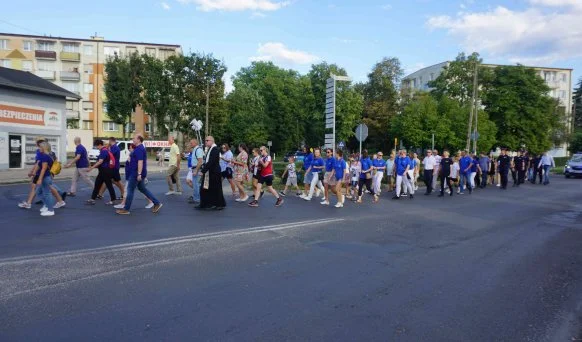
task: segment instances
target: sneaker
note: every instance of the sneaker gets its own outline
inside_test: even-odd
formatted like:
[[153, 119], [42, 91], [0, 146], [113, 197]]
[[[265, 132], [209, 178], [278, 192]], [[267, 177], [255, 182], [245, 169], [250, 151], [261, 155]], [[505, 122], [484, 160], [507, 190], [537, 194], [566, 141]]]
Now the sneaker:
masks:
[[164, 194], [167, 196], [168, 196], [176, 194], [177, 193], [173, 191], [169, 191]]
[[154, 203], [153, 202], [149, 202], [145, 207], [146, 209], [150, 209], [154, 207]]
[[177, 191], [173, 194], [176, 195], [180, 196], [184, 193]]
[[306, 201], [311, 201], [312, 199], [312, 197], [307, 196], [302, 198]]
[[408, 194], [402, 194], [401, 197], [408, 197]]
[[63, 201], [56, 203], [53, 207], [54, 209], [58, 209], [66, 206], [66, 202], [64, 201]]
[[362, 196], [358, 197], [357, 202], [358, 203], [362, 203], [362, 198], [360, 197]]
[[284, 202], [283, 198], [279, 197], [276, 202], [275, 206], [277, 207], [281, 206]]
[[51, 211], [47, 210], [42, 212], [39, 214], [42, 216], [53, 216], [55, 215], [54, 211]]
[[127, 210], [123, 209], [118, 209], [120, 210], [116, 210], [116, 214], [121, 215], [128, 215], [131, 213]]
[[329, 201], [328, 203], [325, 199], [319, 203], [322, 205], [329, 205]]
[[30, 204], [26, 202], [22, 202], [18, 204], [19, 209], [20, 208], [27, 209], [31, 209], [31, 204]]
[[161, 203], [158, 204], [153, 206], [152, 209], [152, 213], [158, 213], [161, 208], [162, 208], [163, 204]]
[[378, 202], [379, 198], [379, 196], [375, 194], [374, 197], [374, 203]]
[[123, 204], [117, 204], [119, 205], [114, 205], [114, 208], [117, 209], [123, 209], [125, 205]]
[[65, 194], [69, 197], [76, 197], [76, 193], [68, 192]]
[[410, 200], [414, 199], [414, 195], [410, 194], [409, 198]]
[[299, 196], [300, 197], [298, 198], [305, 199], [306, 196], [304, 194], [300, 194]]
[[279, 194], [280, 196], [285, 197], [286, 197], [286, 194], [282, 191], [280, 191]]
[[238, 199], [239, 202], [246, 202], [249, 198], [249, 196], [246, 196], [243, 198]]
[[342, 208], [343, 207], [343, 203], [339, 202], [333, 207], [338, 208]]
[[105, 202], [105, 205], [111, 206], [115, 204], [114, 203], [113, 201], [107, 201], [109, 202]]
[[395, 200], [399, 200], [399, 196], [393, 196], [392, 199]]
[[501, 185], [500, 184], [496, 184], [496, 187], [500, 187]]
[[103, 196], [101, 195], [97, 195], [97, 197], [95, 198], [99, 199], [103, 199]]
[[464, 195], [464, 192], [459, 192], [458, 195]]
[[87, 205], [94, 205], [96, 204], [95, 200], [91, 199], [88, 200], [84, 203]]
[[48, 207], [47, 207], [43, 205], [43, 207], [39, 210], [41, 213], [47, 211], [48, 211]]
[[253, 207], [259, 207], [259, 204], [257, 200], [255, 200], [251, 201], [248, 205], [248, 206]]
[[301, 197], [302, 195], [302, 193], [298, 192], [297, 191], [296, 196]]

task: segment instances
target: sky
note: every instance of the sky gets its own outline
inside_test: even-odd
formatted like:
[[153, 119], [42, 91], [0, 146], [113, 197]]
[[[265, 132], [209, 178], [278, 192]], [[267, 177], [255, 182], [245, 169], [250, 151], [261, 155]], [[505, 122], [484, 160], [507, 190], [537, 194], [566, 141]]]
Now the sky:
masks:
[[[578, 23], [582, 15], [582, 0], [298, 0], [136, 0], [64, 1], [21, 0], [4, 3], [0, 15], [0, 32], [4, 32], [86, 38], [96, 33], [110, 40], [179, 44], [185, 52], [211, 53], [224, 61], [228, 68], [226, 79], [255, 60], [269, 60], [282, 67], [295, 69], [302, 73], [308, 72], [312, 64], [324, 61], [342, 66], [355, 81], [364, 81], [374, 64], [384, 57], [398, 57], [406, 74], [431, 65], [455, 58], [459, 52], [479, 52], [486, 63], [513, 64], [518, 63], [535, 66], [550, 66], [574, 69], [574, 84], [582, 75], [582, 26]], [[227, 79], [227, 91], [232, 89], [231, 81]]]

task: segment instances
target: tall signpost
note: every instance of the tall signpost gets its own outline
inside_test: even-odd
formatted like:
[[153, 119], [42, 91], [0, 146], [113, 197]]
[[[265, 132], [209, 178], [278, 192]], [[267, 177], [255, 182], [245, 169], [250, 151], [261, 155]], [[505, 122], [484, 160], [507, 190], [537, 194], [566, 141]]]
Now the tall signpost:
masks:
[[368, 129], [367, 125], [363, 124], [361, 124], [357, 126], [355, 133], [356, 138], [359, 142], [359, 149], [360, 157], [361, 159], [362, 149], [362, 142], [366, 140], [368, 136]]
[[326, 82], [326, 95], [325, 118], [325, 129], [331, 129], [333, 133], [325, 133], [325, 147], [333, 150], [335, 156], [336, 146], [335, 140], [336, 136], [336, 81], [344, 81], [348, 82], [351, 81], [351, 78], [344, 76], [337, 76], [332, 74], [330, 78]]

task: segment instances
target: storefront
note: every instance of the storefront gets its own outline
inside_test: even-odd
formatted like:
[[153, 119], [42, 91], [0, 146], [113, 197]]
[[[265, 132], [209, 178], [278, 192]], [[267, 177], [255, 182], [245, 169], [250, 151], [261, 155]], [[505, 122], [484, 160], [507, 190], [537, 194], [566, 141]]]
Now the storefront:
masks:
[[41, 137], [47, 139], [53, 150], [61, 160], [66, 159], [66, 98], [80, 98], [75, 94], [71, 93], [49, 82], [29, 73], [0, 67], [0, 169], [17, 168], [25, 168], [34, 164], [36, 148], [36, 138]]

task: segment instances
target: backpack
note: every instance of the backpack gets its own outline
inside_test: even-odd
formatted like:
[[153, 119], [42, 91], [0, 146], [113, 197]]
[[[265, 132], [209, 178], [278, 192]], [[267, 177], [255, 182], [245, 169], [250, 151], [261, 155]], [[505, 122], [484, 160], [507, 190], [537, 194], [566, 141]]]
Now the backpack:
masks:
[[115, 169], [116, 164], [116, 160], [114, 156], [110, 150], [105, 148], [106, 152], [107, 151], [109, 159], [108, 166], [109, 169]]
[[60, 174], [62, 167], [61, 163], [57, 160], [56, 156], [53, 152], [51, 155], [52, 160], [53, 158], [53, 163], [50, 169], [50, 173], [54, 176]]

